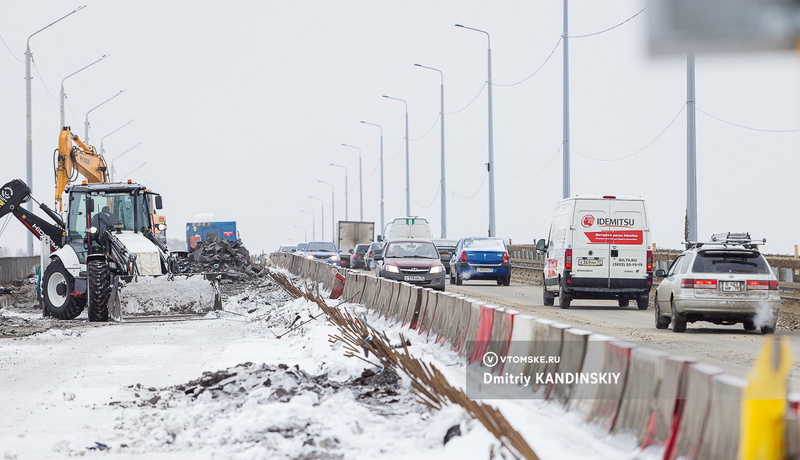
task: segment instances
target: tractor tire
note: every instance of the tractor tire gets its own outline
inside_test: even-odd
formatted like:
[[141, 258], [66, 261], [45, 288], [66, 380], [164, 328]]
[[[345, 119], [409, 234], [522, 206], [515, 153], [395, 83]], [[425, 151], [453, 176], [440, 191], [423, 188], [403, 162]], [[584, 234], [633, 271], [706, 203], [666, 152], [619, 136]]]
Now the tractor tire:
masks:
[[90, 322], [107, 322], [109, 317], [108, 304], [111, 291], [111, 281], [109, 266], [107, 261], [103, 259], [94, 259], [87, 262], [87, 273], [89, 304], [88, 316]]
[[74, 319], [80, 315], [84, 309], [85, 303], [76, 301], [76, 297], [69, 294], [74, 291], [74, 278], [66, 269], [61, 260], [55, 259], [46, 268], [42, 282], [42, 288], [44, 307], [50, 315], [57, 319], [68, 320]]

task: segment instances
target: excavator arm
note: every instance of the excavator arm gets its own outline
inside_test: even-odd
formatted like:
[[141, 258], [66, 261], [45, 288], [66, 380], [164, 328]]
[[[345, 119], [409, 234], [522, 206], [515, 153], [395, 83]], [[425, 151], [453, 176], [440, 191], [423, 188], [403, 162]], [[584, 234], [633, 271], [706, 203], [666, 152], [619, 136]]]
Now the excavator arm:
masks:
[[63, 245], [66, 225], [58, 215], [43, 203], [38, 206], [57, 224], [51, 223], [27, 211], [22, 205], [31, 199], [31, 190], [22, 180], [15, 179], [0, 188], [0, 218], [8, 214], [12, 214], [30, 231], [40, 240], [45, 234], [50, 237], [54, 246], [50, 248], [54, 251]]
[[75, 176], [78, 172], [85, 177], [88, 183], [109, 182], [108, 168], [104, 157], [96, 151], [95, 147], [86, 145], [77, 135], [72, 133], [70, 127], [65, 126], [60, 133], [56, 159], [55, 174], [56, 178], [55, 201], [58, 212], [63, 212], [62, 196], [67, 185], [75, 180]]

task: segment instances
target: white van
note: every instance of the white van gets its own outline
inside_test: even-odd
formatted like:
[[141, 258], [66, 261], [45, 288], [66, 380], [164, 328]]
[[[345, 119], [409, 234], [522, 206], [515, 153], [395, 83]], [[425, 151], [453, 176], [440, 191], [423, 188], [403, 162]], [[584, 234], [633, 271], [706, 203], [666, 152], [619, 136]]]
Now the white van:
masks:
[[561, 309], [567, 309], [573, 299], [617, 299], [621, 307], [628, 306], [630, 300], [635, 300], [640, 311], [647, 309], [653, 276], [653, 255], [650, 245], [650, 235], [644, 199], [634, 197], [594, 196], [574, 196], [557, 203], [548, 239], [537, 241], [537, 252], [547, 255], [544, 270], [543, 302], [545, 306], [552, 306], [557, 295]]
[[408, 217], [400, 217], [394, 218], [391, 222], [387, 223], [383, 233], [382, 240], [388, 241], [395, 239], [406, 239], [411, 238], [431, 240], [433, 237], [427, 218], [414, 216]]

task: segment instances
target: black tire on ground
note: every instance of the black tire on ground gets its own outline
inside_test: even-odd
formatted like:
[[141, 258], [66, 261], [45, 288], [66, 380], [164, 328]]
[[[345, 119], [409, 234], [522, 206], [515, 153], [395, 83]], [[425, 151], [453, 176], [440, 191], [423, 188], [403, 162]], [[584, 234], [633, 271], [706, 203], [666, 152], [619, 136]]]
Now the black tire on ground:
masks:
[[504, 285], [504, 281], [501, 277], [501, 279], [497, 279], [496, 282], [498, 286]]
[[570, 295], [569, 294], [565, 292], [565, 290], [562, 285], [560, 289], [559, 294], [559, 307], [562, 309], [569, 309], [571, 304], [572, 299]]
[[744, 330], [748, 331], [752, 331], [756, 330], [756, 326], [753, 320], [747, 320], [743, 322], [743, 326]]
[[686, 319], [675, 312], [674, 306], [671, 301], [672, 326], [672, 331], [678, 333], [682, 333], [686, 331], [687, 323]]
[[452, 285], [456, 284], [454, 272], [451, 272], [450, 275], [450, 284]]
[[659, 306], [657, 297], [656, 296], [654, 309], [655, 313], [655, 327], [658, 329], [667, 329], [671, 321], [669, 318], [664, 317], [661, 313], [660, 306]]
[[74, 278], [66, 269], [63, 264], [59, 259], [55, 259], [46, 268], [42, 281], [42, 289], [44, 306], [48, 311], [50, 315], [58, 319], [66, 320], [70, 320], [75, 318], [81, 314], [85, 306], [85, 302], [76, 301], [75, 296], [69, 295], [74, 289]]
[[628, 307], [630, 303], [630, 299], [626, 298], [619, 298], [618, 301], [618, 306], [621, 307]]
[[111, 291], [110, 274], [109, 266], [107, 261], [103, 259], [94, 259], [87, 262], [87, 278], [89, 289], [89, 309], [88, 311], [89, 321], [96, 322], [104, 322], [109, 320], [108, 303]]
[[455, 274], [456, 285], [461, 285], [463, 284], [463, 280], [458, 270], [457, 271], [456, 269]]
[[502, 279], [503, 283], [501, 283], [505, 286], [509, 286], [511, 282], [511, 276], [509, 275], [506, 277]]
[[555, 297], [553, 293], [547, 290], [545, 286], [542, 287], [543, 291], [543, 305], [546, 306], [554, 306], [554, 303]]
[[649, 306], [649, 295], [644, 294], [646, 295], [640, 295], [637, 299], [637, 308], [640, 310], [647, 310]]
[[774, 324], [770, 325], [766, 325], [760, 327], [762, 334], [774, 334], [776, 326], [777, 325]]

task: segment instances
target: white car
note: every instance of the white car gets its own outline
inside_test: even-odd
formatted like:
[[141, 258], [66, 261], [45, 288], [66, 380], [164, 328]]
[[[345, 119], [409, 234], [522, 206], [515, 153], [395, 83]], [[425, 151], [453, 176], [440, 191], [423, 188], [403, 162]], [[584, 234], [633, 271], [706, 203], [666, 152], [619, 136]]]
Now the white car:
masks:
[[766, 335], [775, 331], [780, 301], [777, 278], [756, 245], [766, 242], [752, 240], [748, 233], [727, 233], [714, 235], [709, 243], [687, 243], [687, 249], [674, 260], [668, 271], [656, 270], [656, 277], [663, 277], [656, 291], [655, 308], [655, 324], [657, 329], [665, 329], [672, 323], [673, 332], [684, 332], [688, 322], [704, 321], [724, 325], [742, 323], [746, 331], [759, 329]]

